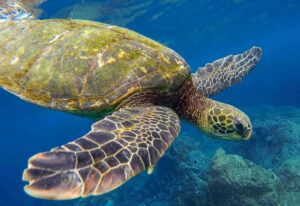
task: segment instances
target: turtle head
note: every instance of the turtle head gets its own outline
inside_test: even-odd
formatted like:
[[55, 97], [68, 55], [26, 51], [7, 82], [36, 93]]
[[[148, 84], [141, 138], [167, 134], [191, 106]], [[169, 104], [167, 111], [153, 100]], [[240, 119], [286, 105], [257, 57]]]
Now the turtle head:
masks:
[[197, 124], [207, 135], [227, 140], [247, 140], [251, 137], [252, 133], [252, 126], [249, 117], [245, 113], [234, 107], [230, 105], [219, 102], [209, 99], [207, 99], [206, 106], [201, 116], [202, 117], [197, 120]]

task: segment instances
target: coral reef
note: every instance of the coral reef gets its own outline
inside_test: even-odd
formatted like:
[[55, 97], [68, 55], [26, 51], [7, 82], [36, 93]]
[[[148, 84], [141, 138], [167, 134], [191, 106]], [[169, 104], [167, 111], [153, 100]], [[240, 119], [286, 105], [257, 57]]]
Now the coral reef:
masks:
[[213, 198], [215, 205], [233, 206], [236, 205], [252, 206], [257, 205], [278, 205], [278, 196], [277, 191], [279, 184], [279, 179], [273, 172], [269, 171], [258, 165], [237, 155], [231, 155], [225, 154], [224, 150], [219, 149], [213, 159], [208, 174], [208, 180], [209, 190]]
[[205, 137], [194, 127], [184, 123], [182, 127], [183, 132], [177, 139], [167, 153], [161, 160], [151, 175], [143, 174], [134, 178], [123, 186], [112, 192], [101, 196], [81, 199], [76, 206], [89, 206], [100, 205], [109, 206], [118, 205], [127, 206], [131, 205], [152, 206], [199, 206], [254, 205], [268, 206], [279, 205], [291, 206], [300, 205], [300, 119], [300, 109], [291, 107], [261, 107], [244, 109], [251, 117], [254, 127], [254, 135], [248, 142], [236, 142], [222, 141]]

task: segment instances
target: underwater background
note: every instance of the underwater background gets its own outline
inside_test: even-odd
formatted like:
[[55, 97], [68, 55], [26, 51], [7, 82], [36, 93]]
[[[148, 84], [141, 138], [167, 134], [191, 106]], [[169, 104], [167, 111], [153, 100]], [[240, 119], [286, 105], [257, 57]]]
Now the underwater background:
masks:
[[40, 5], [42, 12], [39, 18], [71, 18], [88, 19], [126, 27], [162, 43], [175, 50], [184, 57], [194, 71], [207, 63], [230, 54], [240, 53], [255, 45], [263, 47], [263, 56], [256, 68], [243, 82], [223, 92], [214, 99], [234, 105], [249, 114], [254, 126], [254, 135], [248, 142], [229, 142], [206, 137], [195, 127], [183, 121], [181, 134], [158, 164], [151, 176], [144, 173], [136, 177], [121, 187], [105, 195], [69, 201], [48, 201], [31, 198], [23, 190], [24, 184], [21, 179], [23, 170], [27, 165], [28, 158], [34, 154], [68, 142], [86, 133], [93, 121], [76, 116], [43, 108], [27, 103], [0, 89], [0, 178], [0, 206], [99, 206], [146, 205], [157, 206], [190, 205], [282, 205], [295, 206], [300, 205], [300, 68], [300, 0], [163, 0], [159, 1], [151, 0], [49, 0]]

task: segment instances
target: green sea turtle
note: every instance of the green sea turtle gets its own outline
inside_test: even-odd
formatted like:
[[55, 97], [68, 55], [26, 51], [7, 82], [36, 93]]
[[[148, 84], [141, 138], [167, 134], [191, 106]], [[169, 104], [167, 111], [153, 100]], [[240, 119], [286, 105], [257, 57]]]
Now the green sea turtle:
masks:
[[205, 65], [195, 73], [190, 73], [190, 68], [183, 58], [172, 50], [154, 41], [132, 31], [115, 26], [90, 21], [57, 19], [43, 20], [33, 19], [31, 14], [18, 4], [18, 10], [8, 1], [2, 1], [0, 33], [0, 86], [6, 90], [27, 101], [46, 107], [92, 118], [98, 120], [87, 134], [80, 138], [47, 152], [37, 154], [30, 158], [22, 180], [30, 182], [24, 189], [31, 196], [46, 199], [69, 199], [106, 193], [121, 185], [134, 176], [146, 170], [150, 173], [180, 132], [180, 118], [190, 121], [208, 135], [227, 140], [248, 140], [252, 133], [251, 123], [246, 114], [234, 107], [208, 98], [239, 82], [254, 68], [261, 56], [261, 49], [256, 46], [241, 54], [228, 56]]

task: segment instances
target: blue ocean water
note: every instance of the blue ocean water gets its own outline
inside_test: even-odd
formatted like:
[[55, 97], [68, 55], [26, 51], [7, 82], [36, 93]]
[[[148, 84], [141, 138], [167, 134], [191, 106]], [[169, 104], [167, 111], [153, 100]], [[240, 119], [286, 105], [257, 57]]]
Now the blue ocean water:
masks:
[[[82, 1], [76, 0], [48, 0], [39, 7], [43, 10], [40, 19], [55, 18], [75, 18], [88, 19], [118, 25], [129, 28], [162, 43], [175, 50], [184, 57], [191, 66], [193, 71], [207, 63], [230, 54], [240, 53], [254, 45], [263, 47], [263, 56], [257, 67], [242, 83], [232, 87], [213, 99], [232, 104], [249, 112], [249, 116], [254, 118], [259, 125], [263, 121], [279, 120], [276, 124], [280, 125], [280, 118], [293, 116], [300, 106], [300, 72], [299, 68], [300, 34], [300, 2], [296, 0], [268, 0], [264, 1], [254, 0], [197, 0], [192, 1], [182, 0], [165, 0], [161, 1], [147, 0], [98, 0], [88, 0]], [[68, 142], [86, 133], [94, 121], [87, 119], [43, 108], [27, 103], [0, 89], [0, 143], [1, 147], [0, 154], [0, 205], [6, 206], [23, 205], [29, 206], [72, 205], [119, 205], [123, 201], [124, 205], [128, 205], [135, 194], [126, 195], [127, 191], [153, 180], [153, 184], [161, 187], [172, 188], [166, 180], [169, 174], [165, 172], [181, 166], [169, 158], [163, 158], [160, 162], [157, 170], [150, 176], [143, 174], [112, 193], [87, 200], [57, 201], [48, 201], [35, 199], [25, 194], [23, 190], [24, 184], [21, 179], [23, 170], [27, 165], [28, 158], [34, 154]], [[271, 169], [272, 163], [263, 165], [251, 152], [256, 145], [262, 147], [259, 139], [250, 139], [248, 143], [224, 142], [202, 136], [199, 130], [183, 121], [181, 138], [189, 136], [202, 143], [202, 153], [211, 157], [219, 146]], [[153, 188], [143, 194], [145, 199], [153, 198], [153, 202], [145, 202], [140, 205], [174, 205], [159, 198], [164, 189]], [[282, 121], [300, 125], [297, 116], [293, 119], [285, 119]], [[184, 194], [166, 190], [174, 199]], [[181, 205], [203, 205], [199, 203], [187, 200]], [[277, 145], [269, 143], [265, 148], [279, 147]], [[261, 130], [257, 130], [257, 134], [265, 135]], [[141, 187], [137, 192], [144, 191]], [[174, 176], [179, 179], [184, 176]], [[184, 188], [186, 194], [189, 188]], [[268, 111], [270, 115], [263, 114]], [[269, 155], [262, 152], [261, 155]], [[299, 154], [300, 150], [294, 151]]]

